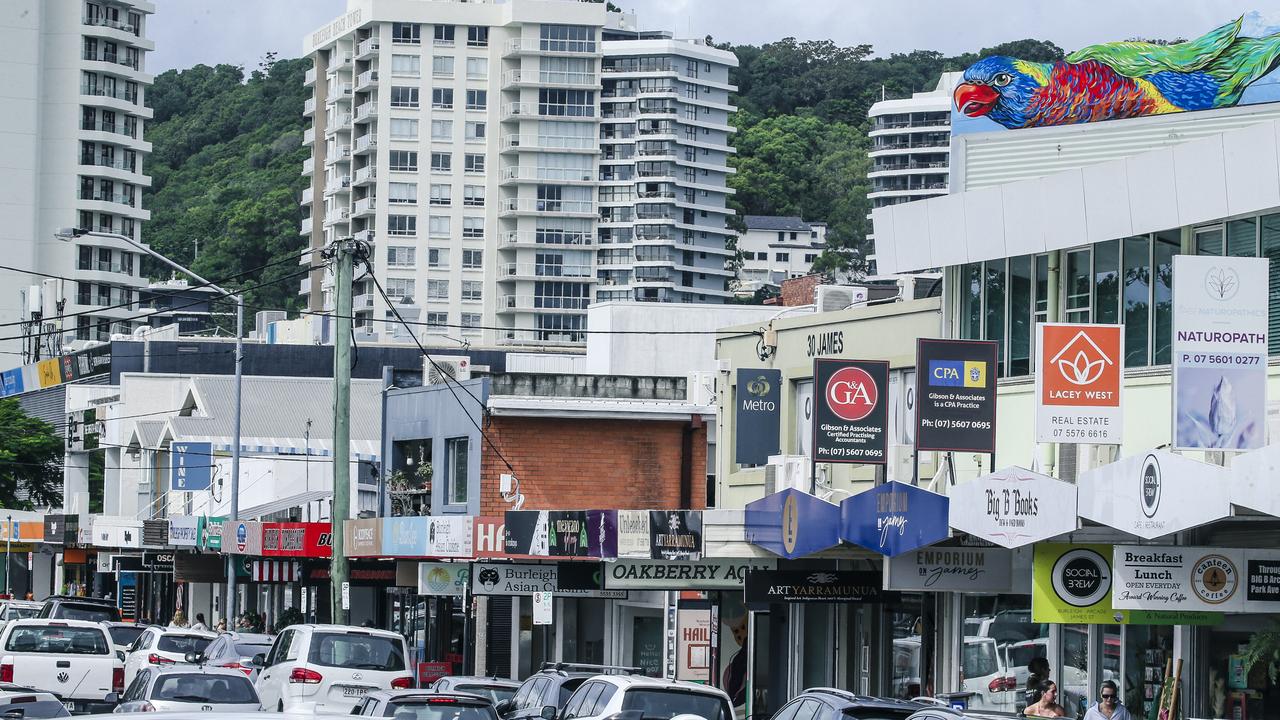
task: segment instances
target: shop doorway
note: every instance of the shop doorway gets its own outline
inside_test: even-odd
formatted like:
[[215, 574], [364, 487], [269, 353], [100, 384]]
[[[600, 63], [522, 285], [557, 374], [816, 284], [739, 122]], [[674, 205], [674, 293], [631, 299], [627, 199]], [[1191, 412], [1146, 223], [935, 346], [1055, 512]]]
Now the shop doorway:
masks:
[[615, 646], [619, 648], [619, 657], [623, 664], [642, 668], [646, 674], [657, 678], [662, 675], [665, 652], [663, 611], [658, 608], [636, 606], [619, 603], [617, 607], [619, 621], [616, 626]]

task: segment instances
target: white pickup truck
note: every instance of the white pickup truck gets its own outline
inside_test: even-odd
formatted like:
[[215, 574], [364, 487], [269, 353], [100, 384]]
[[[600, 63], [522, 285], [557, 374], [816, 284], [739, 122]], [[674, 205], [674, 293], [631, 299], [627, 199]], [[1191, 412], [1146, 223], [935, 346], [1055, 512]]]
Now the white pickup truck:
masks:
[[98, 622], [33, 618], [13, 621], [7, 624], [0, 636], [0, 683], [13, 683], [54, 694], [71, 712], [111, 712], [123, 690], [124, 668], [104, 627]]

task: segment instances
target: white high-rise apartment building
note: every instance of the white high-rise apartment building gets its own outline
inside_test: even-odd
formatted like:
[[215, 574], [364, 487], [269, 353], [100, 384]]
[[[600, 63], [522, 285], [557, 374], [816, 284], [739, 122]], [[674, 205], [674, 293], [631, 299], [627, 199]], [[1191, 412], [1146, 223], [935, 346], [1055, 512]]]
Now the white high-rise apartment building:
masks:
[[[65, 333], [51, 332], [41, 338], [40, 357], [56, 352], [62, 340], [106, 340], [112, 332], [129, 332], [135, 325], [137, 289], [146, 286], [137, 251], [120, 241], [85, 236], [66, 242], [54, 239], [58, 229], [72, 226], [126, 235], [140, 242], [142, 225], [151, 215], [142, 208], [141, 195], [151, 182], [142, 165], [152, 146], [143, 138], [144, 120], [153, 116], [143, 97], [153, 78], [145, 70], [145, 57], [155, 44], [146, 38], [146, 19], [156, 11], [153, 3], [140, 0], [7, 0], [0, 25], [0, 46], [7, 48], [0, 60], [0, 106], [0, 202], [0, 241], [6, 265], [72, 279], [68, 281], [0, 269], [0, 323], [33, 321], [33, 313], [40, 313], [40, 322], [26, 332], [59, 328], [58, 315], [67, 316], [60, 324]], [[12, 353], [35, 350], [31, 342], [0, 341], [0, 350]], [[17, 327], [6, 327], [0, 335], [10, 337], [20, 334]]]
[[[601, 42], [607, 24], [626, 37], [625, 16], [606, 13], [605, 4], [564, 0], [513, 0], [501, 3], [452, 0], [349, 0], [348, 13], [303, 41], [316, 66], [306, 80], [315, 90], [304, 111], [314, 119], [304, 138], [314, 150], [301, 171], [313, 179], [302, 199], [306, 218], [300, 228], [316, 249], [347, 235], [370, 242], [375, 273], [420, 337], [444, 336], [485, 344], [583, 344], [587, 307], [615, 277], [604, 272], [602, 244], [631, 253], [639, 249], [614, 232], [637, 223], [693, 229], [693, 242], [666, 232], [682, 250], [632, 264], [667, 266], [663, 278], [635, 286], [646, 299], [719, 301], [724, 295], [724, 166], [727, 149], [727, 54], [670, 39]], [[669, 52], [696, 59], [708, 94], [688, 122], [698, 121], [697, 158], [661, 156], [665, 170], [674, 171], [677, 161], [692, 168], [694, 177], [641, 177], [615, 182], [611, 164], [627, 145], [633, 157], [639, 140], [637, 98], [632, 97], [628, 132], [618, 127], [616, 141], [603, 145], [602, 114], [602, 60], [611, 80], [614, 45], [624, 45], [638, 56]], [[354, 310], [365, 337], [395, 340], [406, 335], [369, 280], [357, 284]], [[312, 311], [333, 308], [332, 276], [318, 273], [301, 284]], [[687, 103], [677, 103], [678, 83], [664, 80], [672, 99], [652, 90], [668, 112], [652, 116], [670, 136]], [[619, 226], [611, 213], [619, 206], [642, 209]], [[682, 296], [657, 292], [663, 285], [691, 290]], [[654, 209], [640, 202], [651, 183]], [[675, 195], [677, 180], [696, 193]], [[631, 285], [611, 285], [633, 297]]]

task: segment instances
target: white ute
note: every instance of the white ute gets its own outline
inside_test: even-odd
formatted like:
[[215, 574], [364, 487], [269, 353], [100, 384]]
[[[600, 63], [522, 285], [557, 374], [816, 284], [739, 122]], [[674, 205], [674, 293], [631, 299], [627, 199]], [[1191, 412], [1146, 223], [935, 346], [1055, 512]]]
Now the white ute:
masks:
[[111, 640], [103, 626], [96, 622], [34, 618], [11, 621], [0, 634], [0, 683], [11, 683], [54, 694], [71, 712], [110, 712], [123, 689], [123, 664], [115, 653]]

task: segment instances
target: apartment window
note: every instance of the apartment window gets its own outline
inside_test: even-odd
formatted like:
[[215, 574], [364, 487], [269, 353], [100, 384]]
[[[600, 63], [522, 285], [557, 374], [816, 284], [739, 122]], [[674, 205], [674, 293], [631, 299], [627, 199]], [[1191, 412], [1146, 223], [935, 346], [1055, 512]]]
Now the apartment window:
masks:
[[481, 329], [482, 316], [478, 313], [461, 313], [461, 323], [464, 334], [477, 334]]
[[416, 216], [408, 215], [388, 215], [387, 222], [387, 231], [388, 235], [397, 236], [411, 236], [416, 234]]
[[413, 172], [418, 170], [418, 155], [417, 151], [396, 150], [389, 151], [389, 166], [391, 171], [408, 171]]
[[467, 45], [470, 47], [484, 47], [488, 46], [489, 40], [489, 32], [490, 28], [486, 26], [472, 26], [468, 28], [468, 34]]
[[544, 88], [539, 90], [539, 114], [546, 116], [591, 117], [595, 115], [595, 92], [585, 90], [551, 89]]
[[483, 173], [485, 170], [485, 155], [477, 153], [466, 153], [464, 157], [464, 171], [470, 173]]
[[594, 32], [593, 28], [586, 26], [560, 25], [545, 25], [540, 26], [540, 47], [541, 51], [564, 52], [595, 52]]
[[462, 265], [463, 269], [481, 269], [483, 264], [483, 250], [477, 249], [464, 249], [462, 257]]
[[806, 253], [804, 257], [804, 262], [810, 264], [816, 261], [817, 257], [818, 257], [816, 253]]
[[418, 120], [399, 118], [392, 118], [390, 121], [390, 135], [392, 139], [410, 140], [418, 138]]
[[[430, 327], [444, 328], [448, 323], [448, 314], [445, 312], [428, 312], [426, 315], [426, 324]], [[435, 332], [439, 332], [441, 330], [432, 330]]]
[[432, 248], [428, 250], [428, 267], [437, 269], [447, 267], [447, 250], [440, 248]]
[[488, 77], [488, 58], [470, 57], [466, 59], [466, 74], [468, 79], [484, 79]]
[[449, 280], [439, 279], [441, 280], [428, 280], [428, 288], [427, 293], [428, 299], [448, 299], [449, 293]]
[[432, 140], [440, 140], [447, 141], [452, 139], [453, 135], [453, 122], [450, 120], [432, 120], [431, 131]]
[[432, 216], [429, 220], [429, 234], [434, 237], [448, 237], [450, 233], [450, 218], [447, 216]]
[[412, 247], [398, 246], [389, 246], [387, 249], [387, 263], [389, 267], [397, 267], [401, 268], [412, 267], [415, 265], [416, 255], [416, 249]]
[[430, 187], [430, 205], [437, 206], [451, 206], [451, 185], [447, 184], [432, 184]]
[[484, 235], [484, 217], [463, 217], [463, 227], [462, 236], [465, 238], [482, 238]]
[[451, 153], [432, 152], [431, 155], [431, 170], [434, 172], [451, 172]]
[[455, 41], [455, 27], [451, 25], [436, 25], [434, 28], [434, 37], [433, 35], [434, 44], [438, 46], [453, 46]]
[[782, 262], [789, 262], [789, 253], [775, 253], [775, 261]]
[[449, 88], [434, 88], [432, 91], [432, 105], [433, 109], [453, 109], [453, 90]]
[[485, 187], [480, 185], [464, 185], [464, 206], [473, 207], [482, 207], [485, 203]]
[[391, 62], [392, 76], [413, 77], [420, 77], [420, 72], [421, 58], [416, 55], [392, 55]]
[[397, 300], [413, 300], [415, 293], [415, 280], [407, 278], [386, 278], [386, 293], [389, 298]]
[[392, 204], [415, 204], [417, 201], [417, 184], [404, 182], [388, 182], [388, 202]]
[[421, 25], [414, 23], [392, 23], [392, 40], [395, 43], [410, 44], [420, 44], [421, 40]]
[[477, 301], [482, 300], [483, 281], [464, 280], [462, 283], [462, 300], [467, 301]]
[[451, 56], [435, 56], [432, 61], [432, 73], [434, 77], [447, 78], [452, 78], [454, 74], [455, 59]]
[[391, 90], [391, 107], [396, 108], [415, 108], [419, 107], [419, 88], [415, 87], [393, 86]]
[[470, 89], [466, 91], [466, 110], [485, 110], [487, 107], [487, 90]]
[[448, 502], [452, 504], [467, 504], [469, 495], [468, 480], [469, 439], [464, 437], [446, 439], [446, 457], [447, 491]]
[[483, 140], [486, 136], [486, 123], [473, 121], [469, 121], [465, 123], [466, 141], [472, 141]]

